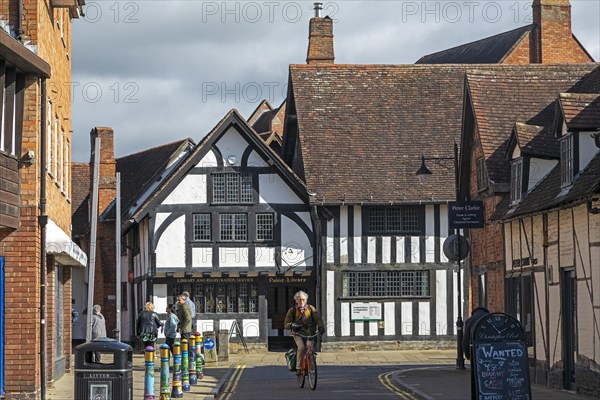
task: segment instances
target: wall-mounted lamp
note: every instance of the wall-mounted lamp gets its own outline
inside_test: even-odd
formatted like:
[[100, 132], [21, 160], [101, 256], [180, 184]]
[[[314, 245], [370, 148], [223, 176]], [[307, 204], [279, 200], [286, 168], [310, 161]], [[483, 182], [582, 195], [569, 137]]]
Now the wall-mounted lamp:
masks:
[[33, 164], [35, 161], [35, 154], [33, 150], [29, 150], [24, 156], [23, 155], [22, 162], [29, 164]]

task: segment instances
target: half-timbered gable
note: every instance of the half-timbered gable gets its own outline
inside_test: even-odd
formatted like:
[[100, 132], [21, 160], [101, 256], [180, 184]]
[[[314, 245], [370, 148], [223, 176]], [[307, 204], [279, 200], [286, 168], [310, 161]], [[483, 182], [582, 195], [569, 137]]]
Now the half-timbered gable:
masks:
[[247, 338], [266, 344], [267, 336], [283, 336], [283, 316], [291, 304], [292, 290], [301, 288], [314, 294], [312, 221], [305, 186], [236, 111], [232, 110], [179, 164], [161, 186], [151, 193], [131, 217], [139, 223], [140, 237], [147, 237], [148, 243], [146, 266], [141, 266], [140, 273], [149, 279], [149, 295], [161, 313], [183, 290], [190, 293], [197, 310], [197, 329], [204, 331], [230, 327], [235, 319]]
[[318, 240], [322, 249], [320, 263], [320, 300], [328, 331], [327, 341], [379, 341], [381, 345], [409, 340], [445, 340], [455, 333], [454, 322], [463, 303], [456, 295], [459, 283], [452, 265], [443, 254], [442, 245], [449, 233], [447, 202], [455, 199], [453, 164], [433, 165], [432, 181], [422, 185], [415, 174], [421, 164], [421, 156], [449, 157], [461, 125], [464, 70], [449, 66], [291, 65], [283, 153], [284, 159], [305, 181], [310, 194], [310, 202], [319, 214]]

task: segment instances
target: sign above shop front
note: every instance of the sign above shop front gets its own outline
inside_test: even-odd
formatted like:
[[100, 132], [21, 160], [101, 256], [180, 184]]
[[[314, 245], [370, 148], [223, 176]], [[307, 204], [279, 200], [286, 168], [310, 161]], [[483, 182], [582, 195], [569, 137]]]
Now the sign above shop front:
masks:
[[382, 308], [380, 303], [374, 302], [365, 303], [361, 302], [352, 302], [351, 305], [351, 321], [377, 321], [382, 320]]

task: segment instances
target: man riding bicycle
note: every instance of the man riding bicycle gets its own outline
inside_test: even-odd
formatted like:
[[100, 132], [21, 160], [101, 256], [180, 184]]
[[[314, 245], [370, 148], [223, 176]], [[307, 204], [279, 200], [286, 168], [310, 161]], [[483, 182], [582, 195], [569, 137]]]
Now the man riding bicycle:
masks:
[[322, 319], [320, 315], [315, 308], [307, 303], [308, 298], [308, 294], [303, 291], [298, 291], [294, 296], [296, 306], [289, 309], [286, 315], [284, 326], [285, 329], [290, 329], [297, 347], [296, 362], [296, 375], [301, 374], [301, 365], [305, 350], [304, 339], [298, 335], [310, 336], [315, 334], [317, 330], [321, 335], [325, 331]]

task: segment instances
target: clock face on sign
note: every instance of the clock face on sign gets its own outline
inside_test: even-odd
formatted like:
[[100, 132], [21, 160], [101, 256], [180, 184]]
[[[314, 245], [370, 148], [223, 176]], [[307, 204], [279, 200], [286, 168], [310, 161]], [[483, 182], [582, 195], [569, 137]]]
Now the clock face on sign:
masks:
[[482, 318], [476, 326], [474, 334], [474, 341], [495, 341], [518, 340], [524, 340], [523, 330], [522, 329], [519, 322], [513, 317], [507, 314], [499, 313], [493, 313]]

